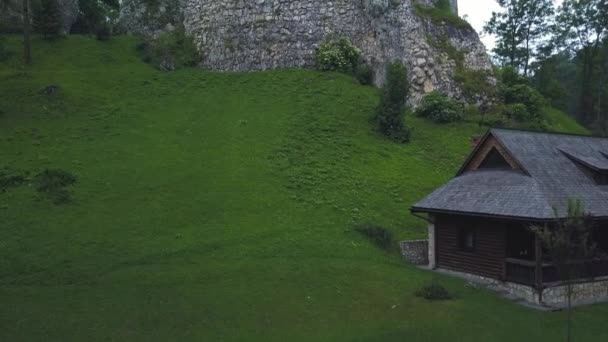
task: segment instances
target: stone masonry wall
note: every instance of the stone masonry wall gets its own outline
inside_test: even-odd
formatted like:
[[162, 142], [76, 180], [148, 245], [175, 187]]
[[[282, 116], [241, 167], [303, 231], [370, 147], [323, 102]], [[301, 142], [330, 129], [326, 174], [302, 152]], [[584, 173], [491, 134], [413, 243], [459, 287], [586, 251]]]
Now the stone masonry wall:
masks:
[[[416, 15], [413, 1], [428, 5], [433, 4], [432, 0], [160, 0], [162, 9], [164, 2], [178, 2], [186, 32], [192, 35], [203, 56], [201, 66], [209, 70], [222, 71], [248, 71], [298, 67], [309, 68], [314, 66], [314, 55], [321, 42], [330, 35], [347, 36], [362, 52], [365, 60], [373, 68], [376, 85], [383, 85], [386, 62], [401, 60], [408, 68], [413, 88], [412, 103], [417, 103], [424, 94], [437, 89], [457, 99], [464, 100], [462, 91], [454, 78], [456, 62], [449, 59], [446, 53], [439, 50], [428, 42], [446, 39], [455, 47], [465, 53], [465, 67], [472, 70], [491, 70], [491, 64], [484, 47], [475, 31], [470, 28], [456, 28], [446, 24], [437, 24]], [[131, 21], [151, 16], [133, 14], [142, 13], [142, 0], [124, 0], [122, 8], [131, 9], [122, 15], [126, 27], [132, 27], [131, 31], [145, 31], [146, 26]]]
[[400, 242], [401, 253], [405, 260], [415, 265], [426, 265], [429, 263], [428, 256], [428, 248], [429, 248], [427, 240], [413, 240], [409, 241], [404, 241]]

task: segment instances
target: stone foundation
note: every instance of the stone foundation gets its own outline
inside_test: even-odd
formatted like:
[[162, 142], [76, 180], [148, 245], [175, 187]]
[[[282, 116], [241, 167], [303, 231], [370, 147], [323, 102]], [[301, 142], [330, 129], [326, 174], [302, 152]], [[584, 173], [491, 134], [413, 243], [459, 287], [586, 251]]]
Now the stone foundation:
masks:
[[[533, 287], [494, 279], [466, 273], [443, 269], [437, 269], [437, 272], [457, 277], [481, 286], [498, 293], [505, 297], [527, 305], [530, 304], [535, 307], [542, 308], [562, 308], [567, 305], [566, 286], [558, 284], [550, 285], [540, 292]], [[574, 284], [574, 291], [572, 301], [572, 305], [581, 305], [590, 304], [608, 301], [608, 276]]]
[[410, 241], [404, 241], [400, 242], [401, 253], [405, 260], [415, 265], [426, 265], [429, 263], [428, 254], [428, 240], [412, 240]]

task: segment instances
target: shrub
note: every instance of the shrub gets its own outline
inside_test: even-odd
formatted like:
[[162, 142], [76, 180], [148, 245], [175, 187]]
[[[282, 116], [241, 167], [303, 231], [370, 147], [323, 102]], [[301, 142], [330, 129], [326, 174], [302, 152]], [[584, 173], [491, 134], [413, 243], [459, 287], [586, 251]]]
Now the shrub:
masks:
[[137, 49], [145, 62], [150, 63], [162, 70], [173, 70], [182, 67], [195, 67], [200, 60], [200, 55], [192, 37], [186, 35], [185, 30], [183, 26], [179, 26], [172, 31], [162, 33], [155, 39], [151, 39], [137, 45]]
[[5, 191], [12, 187], [18, 186], [24, 183], [26, 179], [24, 175], [6, 168], [1, 170], [0, 171], [0, 193]]
[[53, 170], [47, 169], [35, 176], [34, 180], [34, 184], [37, 191], [45, 194], [56, 204], [61, 204], [69, 202], [71, 200], [69, 191], [65, 188], [76, 182], [76, 177], [67, 171], [57, 169]]
[[416, 291], [415, 296], [434, 301], [439, 300], [448, 300], [453, 298], [453, 297], [446, 288], [434, 279], [428, 284], [427, 284]]
[[43, 35], [44, 39], [57, 39], [61, 34], [62, 25], [61, 22], [61, 14], [57, 0], [41, 0], [40, 4], [34, 10], [34, 26], [37, 32]]
[[0, 62], [6, 61], [11, 56], [11, 52], [5, 47], [4, 42], [2, 39], [2, 37], [0, 37]]
[[392, 140], [401, 143], [405, 143], [410, 141], [410, 129], [405, 123], [404, 116], [406, 101], [409, 94], [409, 84], [407, 74], [407, 70], [401, 62], [396, 61], [387, 65], [386, 78], [386, 82], [384, 86], [380, 103], [377, 109], [376, 118], [380, 132]]
[[105, 21], [104, 21], [97, 26], [95, 34], [96, 35], [96, 39], [100, 41], [108, 41], [111, 39], [112, 33], [112, 29], [109, 23]]
[[353, 46], [349, 39], [344, 37], [337, 38], [333, 37], [325, 40], [316, 51], [315, 58], [316, 68], [321, 71], [337, 71], [347, 73], [352, 73], [357, 69], [361, 56], [360, 50]]
[[393, 244], [393, 237], [392, 232], [380, 226], [372, 225], [361, 225], [363, 226], [356, 227], [355, 230], [365, 236], [377, 246], [385, 250], [389, 250]]
[[505, 86], [501, 87], [501, 97], [506, 105], [519, 103], [525, 105], [525, 106], [532, 117], [541, 116], [543, 107], [547, 104], [539, 92], [530, 86], [523, 84], [518, 84], [513, 86]]
[[372, 70], [370, 66], [366, 64], [360, 63], [357, 67], [355, 72], [355, 76], [360, 83], [360, 84], [365, 85], [369, 85], [373, 84], [373, 74]]
[[436, 123], [447, 123], [463, 120], [463, 106], [447, 96], [436, 91], [431, 93], [430, 93], [424, 97], [415, 112], [417, 116], [426, 118]]

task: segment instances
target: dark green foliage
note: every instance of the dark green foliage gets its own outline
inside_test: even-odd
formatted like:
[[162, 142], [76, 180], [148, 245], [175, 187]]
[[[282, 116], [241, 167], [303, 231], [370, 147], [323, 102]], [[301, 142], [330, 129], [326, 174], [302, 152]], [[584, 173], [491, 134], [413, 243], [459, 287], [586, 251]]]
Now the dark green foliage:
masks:
[[23, 173], [19, 172], [6, 168], [0, 170], [0, 193], [4, 192], [10, 188], [18, 186], [22, 184], [26, 181], [26, 177]]
[[95, 34], [96, 34], [96, 39], [100, 41], [107, 41], [111, 39], [112, 33], [112, 29], [109, 23], [104, 21], [105, 22], [101, 23], [97, 26]]
[[409, 94], [409, 83], [407, 75], [407, 68], [400, 62], [396, 61], [387, 65], [386, 74], [386, 82], [383, 88], [381, 100], [377, 110], [376, 117], [379, 127], [380, 132], [395, 142], [404, 143], [409, 142], [410, 138], [410, 129], [405, 123], [404, 116], [406, 101]]
[[316, 68], [321, 71], [337, 71], [347, 73], [352, 73], [356, 71], [361, 57], [361, 52], [354, 46], [347, 37], [328, 37], [317, 50], [315, 56], [315, 60]]
[[47, 169], [35, 176], [34, 183], [36, 191], [46, 194], [55, 204], [63, 204], [69, 202], [71, 199], [70, 193], [66, 188], [76, 182], [76, 177], [67, 171], [56, 169]]
[[41, 0], [39, 6], [34, 7], [34, 29], [46, 39], [56, 39], [60, 37], [62, 28], [61, 23], [61, 15], [57, 0]]
[[[99, 30], [105, 30], [104, 25], [109, 25], [110, 30], [108, 31], [111, 33], [112, 24], [107, 20], [111, 20], [116, 17], [119, 6], [118, 1], [114, 0], [105, 0], [101, 1], [95, 0], [79, 0], [79, 15], [76, 22], [71, 29], [71, 33], [86, 34], [95, 34], [96, 36], [107, 37], [106, 32], [99, 32]], [[107, 39], [99, 39], [103, 41]]]
[[2, 37], [0, 37], [0, 62], [6, 61], [11, 55], [11, 52], [7, 49], [5, 45]]
[[502, 112], [504, 116], [513, 121], [514, 126], [523, 128], [544, 129], [545, 125], [544, 109], [547, 105], [546, 101], [538, 91], [529, 85], [527, 80], [519, 75], [514, 68], [508, 67], [500, 71], [500, 83], [498, 89], [498, 97], [501, 106], [498, 107], [498, 111]]
[[377, 246], [385, 250], [390, 250], [393, 246], [393, 235], [391, 231], [383, 227], [376, 225], [362, 225], [355, 228], [356, 231], [360, 233], [366, 237]]
[[433, 279], [429, 284], [425, 285], [416, 291], [415, 296], [423, 298], [427, 300], [436, 301], [449, 300], [453, 298], [453, 297], [446, 288], [437, 281], [438, 280]]
[[468, 22], [457, 15], [452, 11], [449, 2], [445, 5], [446, 1], [439, 0], [434, 6], [428, 6], [418, 3], [414, 3], [415, 12], [419, 17], [426, 18], [430, 20], [434, 23], [439, 25], [446, 24], [450, 25], [456, 28], [463, 29], [467, 29], [472, 30], [471, 26]]
[[369, 65], [361, 63], [357, 67], [355, 72], [355, 76], [359, 82], [363, 85], [372, 85], [373, 83], [373, 73], [371, 68]]
[[443, 94], [439, 92], [434, 91], [423, 98], [415, 113], [418, 116], [426, 118], [436, 123], [448, 123], [462, 120], [464, 116], [463, 109], [464, 111], [463, 105]]
[[200, 60], [200, 54], [192, 38], [186, 35], [185, 30], [183, 26], [179, 26], [172, 31], [163, 33], [155, 39], [150, 39], [138, 44], [136, 47], [145, 62], [153, 64], [156, 67], [165, 71], [178, 69], [182, 67], [192, 67], [197, 65]]

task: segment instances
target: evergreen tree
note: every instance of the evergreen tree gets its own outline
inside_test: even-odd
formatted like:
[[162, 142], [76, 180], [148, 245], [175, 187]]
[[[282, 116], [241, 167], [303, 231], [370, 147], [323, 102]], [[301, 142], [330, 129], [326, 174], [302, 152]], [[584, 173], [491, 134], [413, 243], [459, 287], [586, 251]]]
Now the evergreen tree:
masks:
[[386, 81], [384, 86], [380, 103], [378, 107], [376, 117], [379, 126], [379, 130], [386, 136], [397, 142], [404, 143], [409, 142], [410, 138], [410, 130], [405, 123], [404, 117], [407, 98], [409, 95], [409, 85], [406, 67], [401, 63], [397, 61], [388, 64], [386, 72]]
[[61, 15], [57, 1], [58, 0], [41, 0], [40, 7], [35, 10], [34, 21], [36, 31], [41, 34], [47, 39], [57, 39], [61, 34], [62, 25], [61, 24]]

